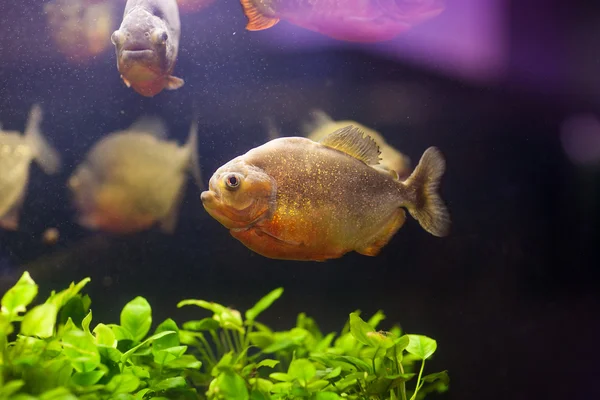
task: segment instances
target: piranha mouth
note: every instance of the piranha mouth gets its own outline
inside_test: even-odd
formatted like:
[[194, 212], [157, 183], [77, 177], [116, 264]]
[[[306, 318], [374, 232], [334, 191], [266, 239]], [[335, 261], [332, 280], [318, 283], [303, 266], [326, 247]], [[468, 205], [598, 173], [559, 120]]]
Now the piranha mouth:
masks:
[[224, 226], [229, 229], [233, 229], [237, 230], [241, 229], [245, 229], [253, 225], [265, 215], [264, 211], [251, 221], [247, 220], [247, 216], [254, 204], [254, 202], [244, 209], [236, 209], [223, 203], [218, 194], [215, 191], [209, 190], [201, 193], [201, 200], [206, 211], [214, 218]]
[[127, 59], [134, 60], [145, 59], [153, 56], [154, 55], [154, 51], [153, 50], [145, 49], [123, 49], [122, 52], [122, 57]]

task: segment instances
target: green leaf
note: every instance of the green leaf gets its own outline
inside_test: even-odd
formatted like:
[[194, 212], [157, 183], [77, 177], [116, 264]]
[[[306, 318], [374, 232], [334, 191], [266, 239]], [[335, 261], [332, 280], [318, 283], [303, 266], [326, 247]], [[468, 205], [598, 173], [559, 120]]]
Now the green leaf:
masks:
[[164, 336], [169, 335], [173, 333], [173, 331], [164, 331], [166, 332], [161, 332], [150, 337], [145, 340], [141, 343], [134, 347], [130, 349], [122, 355], [121, 360], [121, 362], [124, 362], [132, 355], [138, 350], [143, 347]]
[[329, 382], [325, 380], [318, 380], [310, 383], [306, 386], [309, 391], [312, 392], [316, 392], [321, 390], [328, 386], [329, 386]]
[[15, 285], [6, 292], [2, 298], [0, 303], [1, 305], [1, 312], [10, 318], [26, 311], [26, 307], [31, 303], [38, 293], [38, 287], [33, 280], [28, 272], [25, 271]]
[[221, 397], [221, 398], [229, 400], [249, 400], [249, 394], [245, 382], [240, 376], [233, 372], [229, 371], [224, 371], [216, 379], [216, 386]]
[[184, 323], [183, 326], [184, 329], [194, 331], [202, 331], [217, 330], [219, 327], [219, 323], [212, 318], [205, 318], [201, 320], [188, 321]]
[[188, 305], [194, 305], [211, 311], [216, 314], [222, 312], [227, 308], [219, 303], [209, 302], [202, 300], [187, 299], [187, 300], [180, 301], [177, 305], [178, 308]]
[[145, 394], [151, 391], [149, 388], [147, 388], [139, 391], [135, 394], [135, 398], [140, 400], [144, 398]]
[[350, 326], [351, 334], [361, 343], [373, 347], [386, 349], [393, 346], [395, 338], [392, 333], [380, 331], [380, 332], [375, 331], [371, 325], [365, 322], [359, 317], [357, 313], [350, 313]]
[[113, 376], [109, 383], [108, 383], [104, 389], [114, 394], [125, 393], [130, 393], [134, 391], [139, 387], [140, 381], [138, 377], [134, 375], [130, 374], [122, 374]]
[[96, 384], [105, 374], [105, 372], [101, 370], [95, 370], [88, 372], [78, 372], [74, 374], [71, 378], [73, 383], [77, 385], [84, 386], [90, 386]]
[[150, 377], [150, 367], [144, 366], [137, 366], [133, 365], [133, 366], [126, 367], [123, 369], [123, 373], [126, 374], [131, 374], [136, 376], [142, 380], [145, 379], [149, 379]]
[[167, 331], [173, 332], [172, 334], [166, 335], [154, 341], [153, 346], [153, 350], [161, 350], [180, 345], [179, 336], [178, 334], [179, 330], [176, 323], [170, 318], [160, 324], [156, 329], [155, 333], [159, 333]]
[[289, 367], [288, 371], [288, 375], [298, 380], [304, 385], [316, 375], [316, 368], [313, 363], [306, 359], [297, 359], [292, 361]]
[[93, 332], [95, 339], [97, 345], [102, 345], [108, 347], [117, 348], [117, 340], [115, 335], [113, 331], [107, 326], [101, 323], [100, 323], [94, 328]]
[[404, 335], [395, 340], [395, 346], [397, 351], [401, 351], [407, 348], [410, 342], [410, 339], [408, 335]]
[[81, 295], [77, 293], [77, 295], [68, 300], [63, 307], [60, 308], [57, 319], [57, 324], [64, 324], [70, 319], [79, 328], [80, 328], [87, 311]]
[[82, 323], [81, 322], [83, 331], [90, 335], [91, 335], [89, 328], [90, 324], [92, 320], [92, 311], [90, 310], [87, 315], [83, 318]]
[[421, 335], [408, 335], [409, 339], [409, 343], [406, 349], [407, 352], [417, 357], [422, 360], [426, 360], [433, 355], [437, 348], [437, 342], [429, 337]]
[[173, 346], [175, 347], [170, 347], [166, 349], [156, 351], [153, 349], [154, 362], [160, 365], [164, 365], [165, 364], [173, 361], [181, 357], [187, 350], [187, 346]]
[[266, 379], [260, 378], [252, 378], [248, 380], [248, 381], [251, 387], [255, 387], [260, 391], [265, 393], [269, 393], [273, 387], [273, 383], [270, 381]]
[[64, 387], [60, 387], [47, 391], [39, 396], [39, 400], [78, 400], [76, 396], [72, 395], [70, 391]]
[[323, 391], [325, 392], [320, 392], [316, 394], [315, 399], [316, 400], [338, 400], [342, 399], [337, 393], [333, 392]]
[[270, 400], [271, 398], [267, 393], [271, 390], [267, 391], [256, 390], [255, 389], [251, 391], [250, 396], [250, 400]]
[[361, 343], [365, 345], [377, 347], [377, 344], [373, 342], [369, 335], [375, 332], [374, 328], [373, 328], [367, 323], [361, 319], [357, 313], [350, 313], [350, 330], [353, 337]]
[[136, 342], [141, 341], [149, 332], [152, 322], [152, 314], [150, 305], [145, 298], [138, 296], [128, 303], [126, 304], [121, 313], [120, 318], [120, 325], [128, 331], [130, 332]]
[[335, 378], [340, 375], [342, 370], [341, 367], [337, 366], [339, 367], [334, 368], [323, 377], [323, 379], [327, 379], [326, 380]]
[[286, 373], [275, 372], [270, 374], [269, 377], [274, 380], [288, 382], [286, 381], [291, 381], [295, 378], [290, 375]]
[[[278, 382], [280, 383], [276, 383], [272, 386], [271, 391], [273, 393], [289, 393], [292, 388], [293, 384], [290, 382]], [[286, 397], [277, 397], [280, 398], [288, 398]]]
[[283, 288], [279, 288], [275, 289], [265, 296], [258, 301], [253, 307], [246, 311], [245, 315], [246, 321], [254, 321], [260, 314], [271, 306], [283, 293]]
[[373, 329], [376, 329], [380, 322], [386, 318], [386, 317], [382, 310], [378, 310], [367, 322]]
[[450, 380], [449, 376], [447, 371], [441, 371], [443, 372], [433, 373], [422, 377], [422, 381], [429, 383], [434, 382], [439, 380], [440, 381], [447, 385], [449, 384]]
[[257, 369], [263, 366], [266, 366], [270, 368], [274, 368], [279, 362], [278, 360], [266, 359], [264, 359], [258, 363], [256, 367]]
[[10, 399], [11, 395], [12, 395], [17, 392], [25, 385], [25, 381], [21, 380], [14, 380], [9, 382], [4, 385], [0, 385], [0, 399]]
[[79, 372], [89, 372], [95, 369], [100, 363], [100, 356], [92, 338], [84, 332], [79, 330], [71, 330], [65, 334], [62, 340], [65, 355], [71, 362], [74, 368]]
[[252, 344], [262, 349], [268, 348], [269, 346], [273, 344], [274, 340], [274, 335], [269, 332], [251, 332], [247, 335]]
[[202, 362], [198, 361], [195, 356], [189, 354], [185, 354], [180, 357], [170, 362], [164, 364], [165, 367], [171, 369], [195, 369], [197, 370], [201, 368]]
[[35, 307], [26, 313], [21, 324], [21, 334], [29, 336], [37, 336], [43, 338], [47, 338], [53, 335], [56, 322], [57, 308], [54, 304], [43, 304]]
[[79, 292], [85, 285], [92, 280], [88, 277], [76, 284], [73, 281], [68, 288], [60, 292], [56, 293], [53, 292], [50, 297], [46, 300], [45, 304], [54, 304], [57, 310], [61, 309], [68, 302], [75, 296], [79, 293]]
[[183, 388], [187, 386], [186, 380], [182, 377], [175, 377], [171, 378], [167, 378], [155, 384], [151, 388], [155, 391], [161, 391], [179, 388]]
[[119, 325], [113, 324], [108, 324], [107, 326], [112, 330], [114, 334], [117, 341], [122, 341], [127, 340], [134, 341], [134, 337], [133, 336], [128, 330], [124, 328]]

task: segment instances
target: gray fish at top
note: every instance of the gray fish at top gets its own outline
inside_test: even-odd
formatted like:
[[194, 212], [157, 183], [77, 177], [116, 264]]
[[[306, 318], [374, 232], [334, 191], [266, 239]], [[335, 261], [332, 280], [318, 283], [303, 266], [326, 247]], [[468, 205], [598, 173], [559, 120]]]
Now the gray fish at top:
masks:
[[19, 215], [27, 189], [29, 178], [29, 168], [31, 161], [35, 160], [46, 174], [54, 174], [59, 171], [61, 162], [59, 154], [45, 139], [42, 135], [40, 128], [42, 117], [42, 110], [38, 105], [34, 105], [30, 112], [23, 136], [18, 131], [3, 131], [0, 125], [0, 227], [5, 229], [16, 230], [19, 224]]
[[125, 7], [123, 19], [119, 29], [111, 34], [111, 41], [115, 45], [117, 61], [117, 67], [125, 84], [143, 96], [152, 97], [165, 89], [173, 90], [181, 87], [185, 83], [182, 79], [171, 75], [173, 71], [177, 57], [181, 31], [178, 5], [175, 0], [128, 0]]

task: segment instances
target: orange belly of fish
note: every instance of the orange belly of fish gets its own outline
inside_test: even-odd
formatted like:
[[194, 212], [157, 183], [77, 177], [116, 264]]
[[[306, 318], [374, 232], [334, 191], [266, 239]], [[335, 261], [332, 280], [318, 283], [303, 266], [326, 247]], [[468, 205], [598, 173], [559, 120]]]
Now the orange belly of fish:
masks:
[[255, 227], [245, 230], [231, 230], [231, 235], [240, 241], [251, 250], [263, 256], [274, 259], [278, 259], [304, 261], [323, 261], [334, 258], [339, 258], [351, 249], [344, 249], [337, 244], [331, 243], [326, 240], [316, 230], [311, 229], [296, 231], [292, 239], [285, 238], [281, 238], [283, 230], [277, 225], [271, 222], [267, 224], [263, 224], [259, 227]]
[[122, 78], [138, 93], [146, 97], [152, 97], [161, 92], [165, 86], [165, 76], [169, 74], [162, 74], [157, 72], [149, 66], [141, 65], [133, 65], [122, 72]]
[[87, 218], [90, 223], [98, 229], [107, 232], [119, 234], [126, 234], [135, 233], [150, 228], [157, 220], [151, 215], [133, 215], [119, 208], [104, 207], [96, 210]]

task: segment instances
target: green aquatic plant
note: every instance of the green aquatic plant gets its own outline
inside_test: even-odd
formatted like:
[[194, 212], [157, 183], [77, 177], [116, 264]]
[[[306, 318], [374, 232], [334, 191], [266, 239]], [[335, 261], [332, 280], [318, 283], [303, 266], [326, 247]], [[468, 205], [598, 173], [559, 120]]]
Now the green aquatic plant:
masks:
[[421, 400], [427, 393], [447, 391], [449, 380], [446, 371], [423, 376], [425, 363], [436, 351], [437, 343], [427, 336], [403, 334], [397, 325], [387, 332], [375, 330], [385, 316], [380, 310], [366, 322], [354, 311], [340, 334], [323, 334], [314, 320], [303, 313], [298, 315], [296, 326], [287, 331], [273, 331], [256, 318], [283, 294], [283, 288], [275, 289], [244, 313], [213, 302], [201, 300], [183, 300], [177, 307], [196, 306], [211, 312], [212, 316], [186, 322], [180, 327], [171, 318], [161, 322], [152, 333], [152, 312], [150, 304], [143, 297], [137, 297], [125, 305], [121, 312], [119, 324], [92, 323], [91, 299], [81, 293], [89, 278], [58, 292], [53, 292], [45, 302], [29, 308], [38, 293], [38, 287], [26, 271], [18, 282], [2, 296], [0, 315], [0, 400], [141, 399], [220, 399], [234, 400], [309, 399], [319, 400], [360, 399]]

